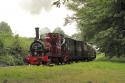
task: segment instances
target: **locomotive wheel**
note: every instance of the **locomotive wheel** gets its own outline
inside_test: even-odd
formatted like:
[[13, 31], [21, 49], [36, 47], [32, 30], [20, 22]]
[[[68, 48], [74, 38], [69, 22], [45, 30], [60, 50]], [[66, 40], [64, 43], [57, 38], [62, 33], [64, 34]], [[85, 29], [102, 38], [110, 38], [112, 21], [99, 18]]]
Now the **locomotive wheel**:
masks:
[[56, 65], [59, 65], [59, 58], [56, 58]]
[[69, 56], [64, 56], [64, 61], [63, 59], [64, 63], [68, 63], [69, 64], [70, 63], [70, 59]]
[[88, 58], [86, 58], [85, 61], [88, 62], [91, 60]]
[[63, 64], [63, 58], [61, 56], [59, 59], [60, 64]]
[[59, 65], [59, 58], [53, 57], [52, 60], [52, 62], [56, 64], [57, 65]]
[[64, 63], [66, 63], [68, 59], [68, 57], [66, 55], [64, 58]]
[[44, 61], [43, 60], [41, 64], [44, 65], [48, 65], [50, 63], [48, 63]]

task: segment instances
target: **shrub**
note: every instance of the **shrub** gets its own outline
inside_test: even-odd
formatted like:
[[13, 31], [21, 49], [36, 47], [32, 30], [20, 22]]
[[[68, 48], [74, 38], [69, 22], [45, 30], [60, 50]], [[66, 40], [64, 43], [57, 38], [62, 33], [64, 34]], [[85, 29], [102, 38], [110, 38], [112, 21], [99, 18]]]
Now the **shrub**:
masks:
[[24, 65], [23, 57], [19, 56], [15, 57], [14, 56], [15, 61], [15, 65]]
[[15, 61], [13, 56], [9, 55], [4, 55], [6, 56], [0, 56], [0, 63], [2, 63], [2, 64], [11, 66], [15, 65]]

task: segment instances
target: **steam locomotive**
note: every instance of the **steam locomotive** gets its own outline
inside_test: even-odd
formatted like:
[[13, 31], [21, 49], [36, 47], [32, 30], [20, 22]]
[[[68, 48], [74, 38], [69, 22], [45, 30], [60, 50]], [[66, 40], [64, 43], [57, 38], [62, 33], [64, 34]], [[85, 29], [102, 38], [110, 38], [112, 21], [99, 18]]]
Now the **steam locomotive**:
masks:
[[91, 47], [93, 46], [88, 45], [86, 42], [74, 40], [74, 39], [64, 37], [64, 36], [58, 33], [47, 33], [43, 40], [42, 41], [39, 37], [39, 28], [35, 28], [36, 34], [36, 36], [33, 43], [30, 46], [30, 55], [26, 56], [24, 59], [25, 63], [34, 65], [47, 64], [53, 63], [56, 64], [70, 63], [74, 61], [76, 62], [79, 61], [91, 61], [95, 59], [96, 57], [96, 52], [94, 48]]

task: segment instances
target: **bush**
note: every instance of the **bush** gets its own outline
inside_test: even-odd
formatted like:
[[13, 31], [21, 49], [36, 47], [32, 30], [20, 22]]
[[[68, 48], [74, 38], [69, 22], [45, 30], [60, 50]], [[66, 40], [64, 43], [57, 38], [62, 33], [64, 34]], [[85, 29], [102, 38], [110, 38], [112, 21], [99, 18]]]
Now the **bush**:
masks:
[[16, 57], [11, 55], [5, 55], [3, 56], [4, 55], [0, 56], [0, 65], [5, 66], [9, 66], [20, 65], [24, 65], [23, 58], [19, 56]]
[[4, 55], [6, 56], [0, 56], [0, 65], [1, 63], [5, 65], [11, 66], [15, 65], [15, 61], [13, 56], [9, 55]]
[[15, 57], [14, 56], [15, 61], [15, 65], [24, 65], [23, 57], [19, 56]]

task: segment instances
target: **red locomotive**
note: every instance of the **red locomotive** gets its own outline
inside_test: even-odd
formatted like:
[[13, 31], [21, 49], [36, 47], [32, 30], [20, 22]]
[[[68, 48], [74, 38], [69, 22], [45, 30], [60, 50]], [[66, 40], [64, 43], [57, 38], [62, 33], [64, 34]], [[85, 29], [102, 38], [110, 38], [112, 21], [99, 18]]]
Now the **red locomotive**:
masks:
[[86, 61], [84, 60], [88, 61], [93, 60], [96, 58], [96, 52], [91, 46], [86, 43], [82, 41], [78, 41], [70, 38], [66, 38], [62, 35], [57, 33], [47, 33], [44, 39], [42, 41], [39, 37], [39, 28], [35, 28], [36, 32], [36, 37], [34, 41], [31, 45], [30, 48], [30, 52], [31, 54], [29, 56], [25, 57], [24, 61], [29, 64], [37, 65], [44, 64], [54, 63], [56, 64], [69, 63], [73, 61]]

